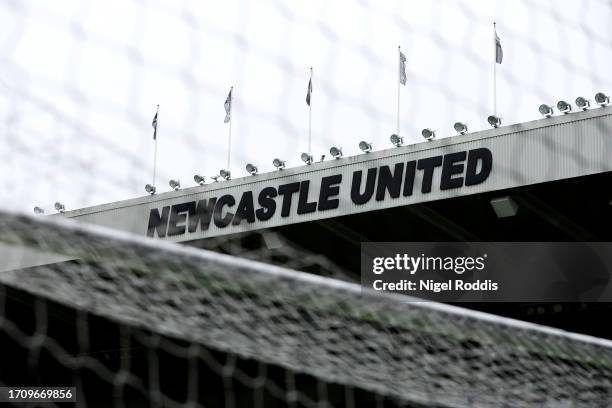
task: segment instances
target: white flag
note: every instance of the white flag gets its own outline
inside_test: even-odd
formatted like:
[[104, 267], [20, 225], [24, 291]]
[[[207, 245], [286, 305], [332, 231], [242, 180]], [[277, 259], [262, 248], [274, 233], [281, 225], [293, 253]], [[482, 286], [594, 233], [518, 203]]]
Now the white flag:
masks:
[[399, 82], [403, 85], [405, 85], [407, 80], [406, 69], [405, 63], [406, 61], [406, 57], [400, 50], [399, 55]]
[[495, 40], [496, 52], [495, 56], [496, 60], [496, 63], [501, 64], [503, 59], [503, 51], [501, 45], [500, 40], [495, 29], [494, 28], [495, 36]]
[[226, 115], [224, 121], [224, 123], [228, 123], [231, 119], [232, 96], [233, 87], [232, 87], [229, 92], [224, 104], [225, 112], [226, 110]]

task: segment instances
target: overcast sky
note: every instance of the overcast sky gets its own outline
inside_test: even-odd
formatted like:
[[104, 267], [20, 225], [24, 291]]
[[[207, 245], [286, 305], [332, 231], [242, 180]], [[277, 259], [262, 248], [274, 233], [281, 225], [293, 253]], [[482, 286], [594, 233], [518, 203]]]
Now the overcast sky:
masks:
[[193, 185], [192, 174], [214, 175], [225, 166], [227, 132], [223, 104], [230, 86], [234, 85], [232, 177], [244, 177], [246, 162], [258, 163], [260, 171], [273, 171], [272, 158], [286, 159], [288, 167], [302, 165], [299, 154], [307, 149], [308, 109], [305, 100], [310, 65], [314, 67], [312, 106], [313, 154], [318, 158], [334, 144], [343, 148], [345, 155], [359, 154], [359, 140], [372, 141], [375, 150], [391, 147], [388, 139], [396, 126], [398, 67], [398, 44], [407, 57], [407, 85], [401, 87], [401, 132], [407, 143], [422, 143], [421, 128], [437, 129], [439, 137], [453, 137], [452, 124], [458, 120], [467, 122], [470, 130], [487, 129], [486, 116], [492, 113], [493, 20], [504, 50], [504, 62], [497, 66], [498, 111], [505, 125], [539, 118], [537, 106], [583, 95], [591, 99], [597, 91], [612, 91], [609, 69], [612, 62], [611, 4], [603, 0], [498, 1], [484, 0], [389, 1], [271, 0], [241, 1], [79, 0], [0, 0], [0, 114], [2, 206], [30, 211], [35, 204], [50, 210], [57, 199], [71, 209], [144, 195], [144, 185], [152, 180], [153, 143], [151, 121], [158, 103], [160, 107], [158, 135], [158, 191], [168, 190], [168, 178], [179, 178], [185, 187]]

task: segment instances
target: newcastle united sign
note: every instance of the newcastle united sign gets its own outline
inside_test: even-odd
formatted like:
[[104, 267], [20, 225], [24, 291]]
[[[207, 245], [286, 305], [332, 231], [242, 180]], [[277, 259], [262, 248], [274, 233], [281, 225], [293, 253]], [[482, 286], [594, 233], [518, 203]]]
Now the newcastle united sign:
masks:
[[[441, 191], [476, 185], [484, 182], [490, 174], [493, 163], [492, 152], [486, 148], [478, 148], [467, 151], [462, 151], [380, 166], [353, 171], [347, 179], [343, 173], [273, 185], [266, 185], [257, 190], [244, 190], [238, 197], [233, 194], [213, 195], [197, 200], [187, 201], [150, 210], [146, 236], [157, 237], [175, 236], [209, 230], [212, 222], [216, 228], [221, 229], [242, 224], [265, 223], [278, 212], [282, 218], [292, 217], [297, 220], [302, 215], [339, 209], [342, 190], [349, 189], [350, 206], [362, 206], [373, 200], [377, 201], [394, 200], [412, 196], [415, 188], [422, 194], [430, 194], [433, 188]], [[435, 171], [440, 172], [439, 183], [433, 185]], [[316, 184], [316, 194], [311, 193]], [[417, 179], [420, 185], [414, 184]]]

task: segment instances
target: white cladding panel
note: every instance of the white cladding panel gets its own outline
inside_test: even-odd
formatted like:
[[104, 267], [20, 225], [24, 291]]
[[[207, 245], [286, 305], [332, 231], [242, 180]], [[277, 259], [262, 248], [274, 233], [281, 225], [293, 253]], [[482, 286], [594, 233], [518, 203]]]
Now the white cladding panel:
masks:
[[[161, 211], [161, 207], [230, 194], [236, 199], [236, 205], [223, 211], [234, 211], [244, 192], [252, 191], [256, 210], [258, 193], [266, 187], [275, 187], [284, 184], [309, 180], [309, 201], [318, 201], [321, 179], [327, 176], [342, 175], [342, 180], [339, 189], [339, 205], [336, 209], [297, 215], [298, 194], [293, 195], [290, 216], [281, 217], [282, 198], [276, 197], [276, 210], [271, 220], [248, 223], [245, 219], [239, 224], [219, 228], [211, 221], [209, 229], [165, 238], [177, 242], [315, 220], [484, 192], [604, 172], [612, 171], [612, 108], [603, 108], [458, 136], [334, 160], [211, 184], [89, 208], [67, 212], [65, 216], [84, 222], [105, 226], [146, 236], [151, 208]], [[388, 166], [393, 170], [394, 164], [456, 152], [468, 151], [477, 148], [488, 148], [492, 153], [493, 160], [491, 174], [482, 184], [440, 191], [441, 167], [435, 168], [431, 192], [421, 193], [422, 171], [416, 171], [412, 196], [391, 199], [388, 194], [382, 202], [373, 198], [363, 205], [354, 204], [350, 196], [353, 173], [363, 169], [362, 190], [368, 168]]]

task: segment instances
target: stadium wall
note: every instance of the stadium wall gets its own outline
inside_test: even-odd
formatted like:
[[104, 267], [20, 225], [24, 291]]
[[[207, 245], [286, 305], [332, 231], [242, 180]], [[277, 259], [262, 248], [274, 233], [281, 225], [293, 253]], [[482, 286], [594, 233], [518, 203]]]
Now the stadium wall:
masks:
[[612, 137], [612, 108], [601, 108], [410, 145], [261, 174], [67, 212], [63, 216], [84, 222], [177, 242], [185, 241], [322, 219], [522, 186], [611, 171]]

